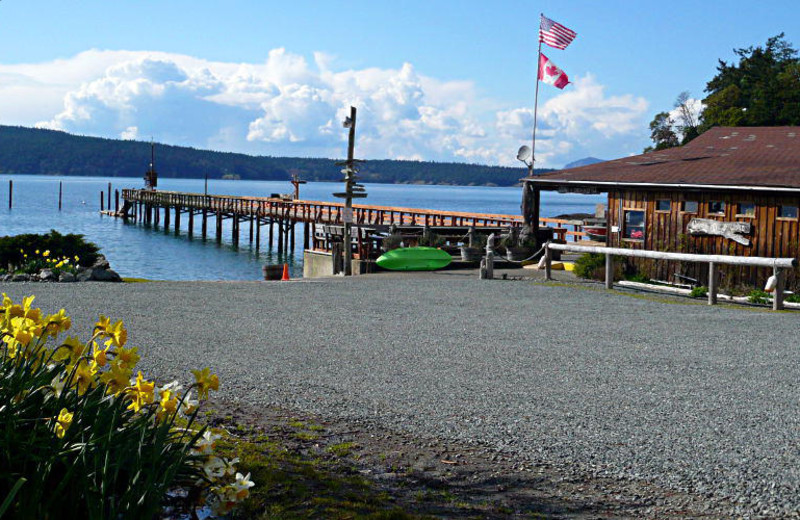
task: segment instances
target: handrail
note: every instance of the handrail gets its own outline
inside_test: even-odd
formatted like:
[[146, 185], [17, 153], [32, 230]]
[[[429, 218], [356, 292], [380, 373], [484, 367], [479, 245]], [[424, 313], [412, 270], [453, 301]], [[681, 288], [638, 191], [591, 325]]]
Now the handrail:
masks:
[[773, 310], [783, 310], [783, 304], [785, 280], [785, 270], [795, 268], [798, 264], [797, 258], [776, 258], [723, 255], [698, 254], [667, 252], [637, 249], [588, 246], [578, 246], [548, 242], [545, 246], [545, 278], [551, 280], [551, 250], [596, 253], [605, 254], [605, 286], [609, 289], [613, 289], [613, 256], [620, 256], [701, 263], [709, 263], [708, 305], [715, 305], [717, 301], [717, 264], [742, 265], [772, 268], [775, 284], [773, 302]]

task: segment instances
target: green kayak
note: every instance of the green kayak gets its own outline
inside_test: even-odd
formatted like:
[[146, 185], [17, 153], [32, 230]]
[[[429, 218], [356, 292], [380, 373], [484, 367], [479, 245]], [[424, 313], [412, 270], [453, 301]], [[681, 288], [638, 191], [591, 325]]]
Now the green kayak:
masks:
[[410, 248], [400, 248], [389, 251], [378, 258], [376, 262], [379, 267], [389, 270], [428, 271], [440, 269], [445, 267], [451, 263], [452, 259], [451, 255], [440, 249], [429, 247], [412, 247]]

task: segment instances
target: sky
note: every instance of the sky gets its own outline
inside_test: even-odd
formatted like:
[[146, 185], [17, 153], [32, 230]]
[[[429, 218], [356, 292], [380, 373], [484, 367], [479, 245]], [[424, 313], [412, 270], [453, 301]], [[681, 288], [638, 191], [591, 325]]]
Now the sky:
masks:
[[571, 83], [563, 90], [540, 84], [536, 152], [537, 167], [557, 168], [587, 156], [609, 159], [640, 153], [649, 143], [648, 124], [656, 113], [671, 109], [678, 94], [684, 91], [701, 100], [706, 83], [715, 75], [718, 59], [733, 61], [733, 49], [760, 45], [781, 31], [796, 48], [800, 46], [800, 11], [796, 0], [727, 1], [553, 0], [531, 1], [415, 0], [381, 1], [165, 0], [0, 0], [0, 124], [51, 128], [84, 135], [141, 140], [260, 155], [343, 158], [348, 134], [341, 123], [352, 104], [358, 108], [356, 157], [448, 161], [514, 166], [517, 148], [531, 142], [540, 12], [579, 33], [565, 51], [543, 46], [542, 52], [569, 76]]

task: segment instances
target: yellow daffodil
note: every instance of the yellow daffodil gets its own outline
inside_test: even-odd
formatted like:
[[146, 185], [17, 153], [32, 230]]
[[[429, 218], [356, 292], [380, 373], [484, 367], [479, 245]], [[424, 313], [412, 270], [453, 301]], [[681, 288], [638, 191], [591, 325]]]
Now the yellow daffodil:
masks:
[[78, 359], [82, 356], [86, 346], [76, 337], [67, 337], [63, 342], [56, 350], [53, 357], [54, 361], [62, 361], [68, 359], [71, 365], [77, 362]]
[[132, 370], [136, 365], [141, 357], [137, 353], [139, 347], [133, 347], [129, 349], [121, 348], [116, 351], [116, 359], [124, 366]]
[[104, 333], [106, 332], [111, 323], [110, 319], [101, 314], [96, 324], [94, 329], [95, 333], [99, 332]]
[[154, 399], [154, 395], [155, 383], [144, 380], [141, 370], [137, 375], [136, 381], [131, 387], [126, 390], [127, 395], [131, 400], [131, 404], [127, 407], [135, 412], [139, 412], [143, 406], [153, 403]]
[[40, 250], [38, 249], [36, 249], [35, 252], [35, 254], [38, 254], [36, 255], [40, 254]]
[[96, 378], [97, 370], [97, 365], [93, 363], [88, 363], [85, 359], [80, 361], [79, 361], [74, 377], [75, 384], [77, 385], [79, 395], [83, 395], [87, 390], [96, 386], [97, 382]]
[[215, 434], [208, 430], [206, 430], [203, 435], [196, 443], [193, 449], [196, 453], [205, 455], [209, 455], [213, 453], [217, 441], [220, 437], [220, 435]]
[[98, 367], [105, 367], [108, 361], [108, 355], [109, 347], [103, 349], [96, 343], [94, 343], [92, 357], [94, 361]]
[[123, 348], [127, 341], [127, 331], [124, 327], [123, 322], [120, 320], [113, 324], [106, 327], [105, 334], [108, 339], [105, 344], [109, 346], [113, 345], [118, 348]]
[[110, 364], [109, 370], [103, 373], [100, 377], [101, 382], [105, 384], [107, 388], [106, 393], [118, 395], [122, 392], [129, 386], [131, 377], [132, 370], [119, 363], [118, 360], [113, 360]]
[[209, 390], [218, 390], [219, 386], [219, 380], [217, 376], [210, 374], [210, 369], [207, 367], [202, 370], [193, 370], [192, 372], [196, 379], [198, 395], [202, 399], [208, 399]]
[[54, 432], [58, 438], [64, 438], [66, 431], [70, 426], [73, 420], [73, 413], [70, 413], [66, 408], [62, 408], [59, 414], [54, 427]]
[[47, 316], [44, 321], [46, 324], [46, 329], [47, 333], [54, 337], [60, 332], [68, 331], [71, 327], [71, 318], [65, 315], [65, 310], [61, 309], [57, 314]]
[[47, 257], [50, 255], [50, 250], [45, 250], [42, 254], [42, 256], [46, 258]]

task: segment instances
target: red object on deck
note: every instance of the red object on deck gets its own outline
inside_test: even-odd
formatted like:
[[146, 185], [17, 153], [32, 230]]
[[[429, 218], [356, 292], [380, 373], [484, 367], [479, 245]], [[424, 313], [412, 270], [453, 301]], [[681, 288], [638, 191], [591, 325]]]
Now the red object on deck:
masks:
[[281, 281], [290, 281], [289, 271], [287, 263], [285, 263], [283, 268], [283, 272], [282, 276]]

